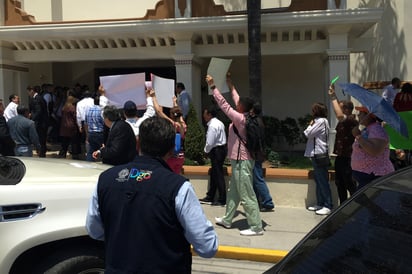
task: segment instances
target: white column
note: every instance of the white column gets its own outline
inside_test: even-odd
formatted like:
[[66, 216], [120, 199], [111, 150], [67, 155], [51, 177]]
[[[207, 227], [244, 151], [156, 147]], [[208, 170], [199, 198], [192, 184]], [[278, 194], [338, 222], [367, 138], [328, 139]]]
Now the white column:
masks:
[[[350, 81], [349, 72], [350, 68], [349, 57], [350, 52], [347, 46], [348, 45], [347, 38], [347, 33], [343, 33], [337, 34], [329, 33], [329, 48], [326, 53], [328, 58], [328, 75], [327, 84], [325, 88], [325, 92], [327, 92], [328, 87], [330, 84], [331, 80], [337, 76], [339, 76], [339, 80], [335, 84], [335, 89], [337, 96], [339, 100], [348, 100], [349, 96], [343, 94], [341, 90], [338, 85], [340, 83], [347, 83]], [[331, 103], [330, 100], [328, 106], [330, 121], [330, 127], [331, 129], [329, 139], [329, 145], [330, 151], [333, 151], [334, 144], [336, 133], [335, 129], [338, 122]]]
[[0, 8], [0, 25], [3, 26], [5, 22], [5, 1], [7, 0], [0, 0], [0, 6], [3, 8]]
[[180, 17], [188, 18], [192, 16], [191, 11], [191, 0], [185, 0], [186, 2], [186, 8], [185, 8], [183, 16], [181, 14], [179, 8], [179, 0], [175, 0], [175, 18], [182, 18]]
[[27, 98], [26, 87], [29, 85], [28, 80], [28, 76], [29, 70], [27, 65], [19, 63], [14, 62], [11, 57], [12, 53], [11, 49], [6, 48], [2, 47], [4, 48], [0, 48], [0, 97], [5, 101], [3, 102], [8, 102], [8, 96], [12, 94], [18, 94], [21, 98], [22, 103], [27, 104]]
[[[329, 10], [338, 9], [346, 9], [347, 7], [347, 0], [339, 0], [341, 1], [335, 0], [328, 0], [328, 8]], [[337, 2], [340, 2], [338, 5]]]
[[51, 17], [52, 21], [63, 21], [63, 7], [62, 0], [52, 0], [51, 3]]
[[194, 60], [194, 54], [180, 54], [174, 56], [175, 61], [176, 73], [176, 82], [181, 82], [184, 84], [187, 91], [191, 97], [191, 101], [197, 114], [199, 121], [201, 121], [201, 81], [201, 73], [200, 66]]
[[336, 9], [336, 5], [335, 0], [328, 0], [327, 4], [328, 2], [328, 5], [327, 6], [329, 10], [331, 10]]

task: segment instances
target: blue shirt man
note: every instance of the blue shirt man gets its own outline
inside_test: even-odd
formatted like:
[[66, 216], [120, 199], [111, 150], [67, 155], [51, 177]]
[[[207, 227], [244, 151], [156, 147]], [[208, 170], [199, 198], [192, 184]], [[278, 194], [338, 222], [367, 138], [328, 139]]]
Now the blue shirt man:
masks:
[[211, 223], [207, 219], [189, 181], [180, 175], [173, 173], [164, 161], [173, 153], [175, 137], [175, 129], [168, 120], [158, 117], [150, 117], [142, 123], [139, 130], [140, 156], [128, 164], [116, 166], [102, 173], [99, 178], [97, 188], [92, 197], [87, 216], [86, 225], [89, 235], [93, 238], [105, 241], [106, 251], [106, 266], [105, 273], [141, 272], [146, 273], [191, 273], [191, 262], [190, 243], [198, 255], [208, 258], [213, 257], [217, 251], [218, 245], [217, 236]]
[[102, 115], [102, 110], [99, 104], [101, 99], [97, 96], [94, 100], [94, 105], [88, 109], [85, 119], [86, 144], [87, 153], [86, 158], [87, 161], [95, 161], [92, 155], [94, 151], [98, 150], [104, 142], [104, 121]]
[[182, 115], [185, 121], [186, 121], [189, 110], [190, 105], [190, 101], [191, 101], [189, 93], [186, 91], [185, 86], [183, 83], [179, 82], [176, 85], [177, 101], [178, 105], [181, 109], [182, 111]]

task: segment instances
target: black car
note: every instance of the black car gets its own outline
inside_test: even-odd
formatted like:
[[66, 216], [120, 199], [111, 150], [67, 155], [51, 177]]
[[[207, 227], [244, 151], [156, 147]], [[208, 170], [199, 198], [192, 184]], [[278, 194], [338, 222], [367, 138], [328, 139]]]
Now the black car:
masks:
[[281, 261], [264, 273], [398, 273], [412, 273], [412, 167], [407, 167], [391, 174], [380, 178], [366, 186], [335, 210], [302, 239]]

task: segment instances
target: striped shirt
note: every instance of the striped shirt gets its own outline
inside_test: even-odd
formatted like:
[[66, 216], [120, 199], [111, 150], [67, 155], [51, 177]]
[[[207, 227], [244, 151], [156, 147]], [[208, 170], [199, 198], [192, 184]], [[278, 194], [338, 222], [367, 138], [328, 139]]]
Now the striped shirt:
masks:
[[88, 132], [103, 132], [104, 128], [104, 121], [102, 115], [102, 111], [99, 105], [93, 105], [88, 111], [86, 115], [86, 118], [85, 123], [87, 124], [88, 128]]

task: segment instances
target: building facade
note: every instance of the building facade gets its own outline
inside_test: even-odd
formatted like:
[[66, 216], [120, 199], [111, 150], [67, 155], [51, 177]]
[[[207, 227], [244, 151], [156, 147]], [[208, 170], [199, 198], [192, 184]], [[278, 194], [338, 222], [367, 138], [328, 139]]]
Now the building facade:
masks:
[[[143, 1], [123, 0], [118, 1], [100, 0], [0, 0], [0, 98], [6, 98], [13, 93], [20, 94], [24, 103], [26, 96], [25, 86], [46, 83], [70, 87], [77, 83], [86, 84], [93, 89], [97, 89], [99, 75], [145, 71], [152, 72], [164, 77], [175, 77], [177, 81], [185, 83], [198, 114], [202, 107], [210, 103], [204, 78], [211, 56], [232, 59], [231, 71], [233, 80], [241, 95], [249, 95], [246, 1], [234, 0], [147, 0]], [[326, 90], [331, 79], [339, 74], [341, 82], [363, 83], [367, 81], [390, 80], [394, 75], [404, 79], [411, 78], [407, 69], [412, 60], [408, 53], [410, 36], [403, 29], [411, 25], [410, 18], [405, 15], [412, 2], [404, 0], [383, 1], [327, 0], [290, 0], [268, 1], [262, 0], [261, 30], [262, 70], [262, 100], [264, 114], [282, 119], [288, 117], [300, 117], [308, 113], [313, 102], [329, 103]], [[336, 123], [332, 115], [332, 127]]]

